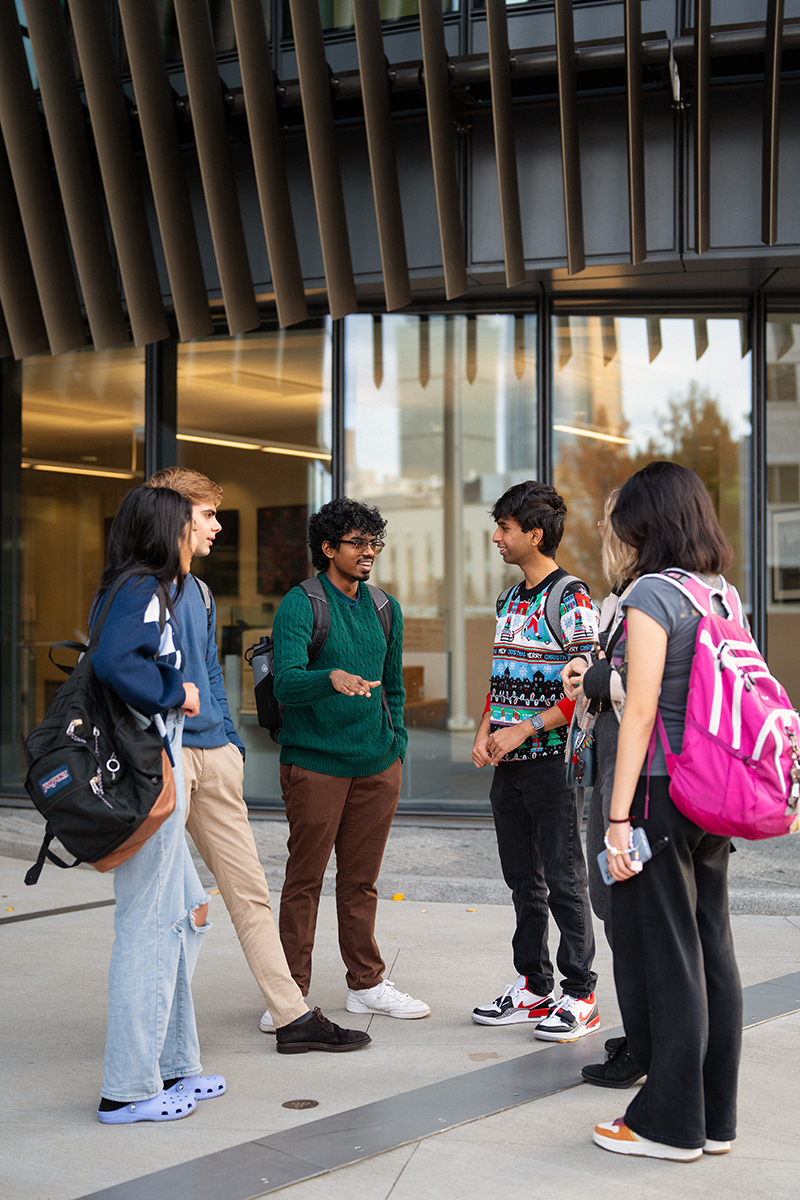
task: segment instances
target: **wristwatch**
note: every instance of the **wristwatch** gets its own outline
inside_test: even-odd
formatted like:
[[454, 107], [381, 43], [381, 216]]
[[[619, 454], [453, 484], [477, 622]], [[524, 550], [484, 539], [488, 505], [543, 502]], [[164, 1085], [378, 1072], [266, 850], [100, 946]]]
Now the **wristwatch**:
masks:
[[535, 732], [540, 733], [544, 728], [544, 720], [541, 714], [536, 714], [530, 718], [530, 722]]

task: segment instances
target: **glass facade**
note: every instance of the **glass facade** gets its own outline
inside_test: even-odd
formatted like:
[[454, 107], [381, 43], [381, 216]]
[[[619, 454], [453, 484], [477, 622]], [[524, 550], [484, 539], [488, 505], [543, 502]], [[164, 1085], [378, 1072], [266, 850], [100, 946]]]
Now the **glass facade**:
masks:
[[399, 599], [404, 611], [404, 679], [407, 695], [406, 724], [411, 734], [401, 796], [406, 808], [467, 809], [486, 806], [486, 780], [470, 764], [473, 734], [484, 708], [489, 676], [496, 596], [512, 580], [490, 539], [495, 527], [487, 511], [509, 485], [536, 473], [535, 360], [536, 324], [535, 316], [483, 315], [475, 316], [357, 316], [346, 323], [346, 397], [347, 493], [378, 508], [388, 521], [386, 549], [375, 564], [374, 581]]
[[287, 589], [312, 573], [304, 537], [308, 514], [336, 493], [378, 506], [388, 521], [386, 549], [376, 563], [374, 580], [400, 600], [405, 618], [404, 672], [410, 742], [400, 803], [406, 812], [488, 812], [488, 780], [471, 766], [470, 748], [486, 696], [496, 595], [516, 579], [492, 546], [491, 505], [510, 484], [542, 473], [566, 496], [570, 512], [559, 561], [603, 596], [596, 527], [606, 493], [651, 457], [668, 457], [696, 469], [708, 487], [737, 556], [732, 573], [767, 644], [771, 667], [800, 703], [800, 312], [769, 313], [765, 336], [754, 337], [761, 367], [752, 366], [752, 313], [685, 310], [646, 315], [558, 308], [542, 328], [535, 312], [357, 315], [336, 323], [323, 316], [283, 332], [271, 325], [239, 338], [219, 335], [177, 347], [164, 387], [177, 395], [174, 423], [161, 443], [149, 436], [171, 407], [155, 408], [144, 350], [130, 348], [32, 358], [3, 372], [3, 607], [0, 792], [21, 795], [24, 737], [41, 718], [62, 677], [47, 655], [53, 641], [85, 637], [88, 610], [102, 569], [107, 531], [122, 495], [158, 463], [144, 458], [157, 453], [207, 474], [223, 487], [222, 532], [211, 555], [195, 564], [217, 597], [217, 638], [233, 714], [248, 749], [246, 797], [254, 805], [279, 805], [278, 749], [258, 726], [243, 651], [271, 630], [274, 613]]
[[598, 557], [597, 525], [607, 493], [652, 459], [672, 460], [697, 471], [709, 490], [735, 556], [730, 578], [749, 605], [749, 549], [751, 366], [746, 318], [705, 315], [672, 317], [556, 316], [553, 320], [553, 481], [568, 502], [569, 517], [559, 562], [588, 582], [595, 598], [605, 593]]
[[121, 500], [130, 487], [143, 480], [145, 351], [128, 348], [97, 353], [88, 351], [27, 359], [22, 368], [21, 510], [22, 536], [18, 562], [2, 564], [20, 578], [13, 661], [17, 695], [5, 699], [13, 704], [18, 732], [15, 746], [4, 746], [2, 786], [20, 788], [24, 770], [21, 742], [41, 719], [64, 676], [49, 659], [50, 644], [61, 639], [86, 639], [88, 612], [105, 563], [105, 544], [111, 521]]
[[800, 705], [800, 391], [798, 387], [798, 367], [800, 363], [800, 313], [771, 315], [767, 329], [766, 471], [767, 475], [767, 629], [770, 666], [785, 685], [794, 706]]
[[208, 583], [216, 599], [218, 644], [233, 718], [248, 749], [247, 796], [253, 802], [280, 801], [278, 747], [257, 723], [250, 670], [242, 659], [245, 650], [271, 631], [273, 615], [286, 591], [312, 573], [305, 534], [309, 515], [331, 498], [331, 321], [324, 319], [287, 330], [264, 331], [233, 338], [215, 337], [179, 346], [177, 369], [177, 462], [210, 477], [225, 490], [218, 516], [223, 528], [209, 557], [196, 560], [197, 573]]

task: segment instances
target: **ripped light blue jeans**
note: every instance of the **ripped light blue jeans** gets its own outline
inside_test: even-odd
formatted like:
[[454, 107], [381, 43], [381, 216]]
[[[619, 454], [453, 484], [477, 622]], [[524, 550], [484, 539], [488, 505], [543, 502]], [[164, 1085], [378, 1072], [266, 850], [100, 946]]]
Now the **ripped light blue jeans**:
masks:
[[161, 1093], [163, 1080], [198, 1074], [201, 1068], [190, 980], [208, 923], [196, 930], [192, 912], [208, 901], [191, 858], [184, 833], [185, 799], [181, 746], [184, 715], [180, 710], [170, 710], [165, 720], [174, 766], [176, 805], [173, 813], [130, 859], [114, 869], [115, 937], [110, 964], [108, 1016], [102, 1096], [115, 1101], [143, 1101]]

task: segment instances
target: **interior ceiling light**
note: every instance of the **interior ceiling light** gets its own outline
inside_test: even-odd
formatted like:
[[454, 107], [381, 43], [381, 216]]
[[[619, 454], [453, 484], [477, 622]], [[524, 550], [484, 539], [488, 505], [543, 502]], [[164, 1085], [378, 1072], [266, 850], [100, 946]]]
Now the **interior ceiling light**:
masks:
[[187, 442], [219, 446], [245, 450], [254, 450], [268, 453], [299, 457], [315, 460], [328, 461], [332, 459], [331, 453], [291, 444], [276, 442], [254, 442], [241, 439], [216, 437], [212, 434], [190, 431], [176, 433], [177, 440]]
[[557, 431], [618, 444], [627, 445], [632, 443], [634, 439], [608, 434], [598, 432], [573, 426], [554, 424], [552, 428]]
[[22, 460], [21, 467], [39, 471], [105, 478], [120, 479], [125, 479], [129, 480], [135, 478], [135, 473], [131, 471], [124, 471], [107, 468], [93, 468], [76, 466], [53, 462], [26, 460]]

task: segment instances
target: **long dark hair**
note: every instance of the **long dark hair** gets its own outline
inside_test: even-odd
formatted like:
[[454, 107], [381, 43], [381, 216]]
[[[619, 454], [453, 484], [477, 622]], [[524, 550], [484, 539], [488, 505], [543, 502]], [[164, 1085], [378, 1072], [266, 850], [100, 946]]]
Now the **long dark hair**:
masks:
[[[180, 546], [192, 517], [191, 502], [170, 488], [143, 485], [129, 491], [123, 499], [111, 526], [108, 545], [108, 562], [101, 579], [100, 595], [125, 571], [132, 570], [142, 576], [153, 576], [165, 586], [168, 607], [172, 613], [174, 601], [181, 595], [184, 579], [181, 569]], [[173, 594], [171, 587], [173, 582], [177, 585]]]
[[638, 576], [675, 567], [702, 574], [723, 573], [731, 564], [733, 552], [719, 522], [708, 491], [695, 472], [672, 462], [656, 461], [634, 474], [622, 487], [611, 515], [612, 526], [620, 539], [636, 551], [634, 574]]

